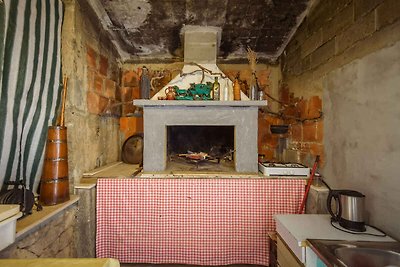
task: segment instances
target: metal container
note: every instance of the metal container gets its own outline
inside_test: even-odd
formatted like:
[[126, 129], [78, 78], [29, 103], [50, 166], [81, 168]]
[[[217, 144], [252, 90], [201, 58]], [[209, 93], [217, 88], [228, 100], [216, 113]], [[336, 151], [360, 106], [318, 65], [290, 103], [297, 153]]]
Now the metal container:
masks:
[[258, 90], [258, 100], [264, 100], [264, 91], [260, 90], [259, 92]]
[[[332, 219], [339, 222], [340, 225], [345, 228], [353, 231], [362, 232], [366, 231], [364, 219], [364, 207], [365, 195], [359, 192], [351, 190], [331, 190], [328, 196], [328, 203], [327, 201], [328, 210], [332, 216]], [[336, 212], [332, 212], [332, 199], [335, 199], [336, 203]]]

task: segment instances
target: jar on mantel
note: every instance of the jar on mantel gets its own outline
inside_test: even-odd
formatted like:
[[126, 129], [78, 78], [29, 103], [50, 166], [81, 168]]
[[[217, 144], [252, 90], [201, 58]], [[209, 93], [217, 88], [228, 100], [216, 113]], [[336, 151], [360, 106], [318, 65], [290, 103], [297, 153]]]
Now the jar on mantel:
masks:
[[249, 91], [249, 99], [252, 100], [258, 100], [258, 93], [259, 89], [258, 82], [255, 72], [253, 72], [252, 75], [250, 82]]

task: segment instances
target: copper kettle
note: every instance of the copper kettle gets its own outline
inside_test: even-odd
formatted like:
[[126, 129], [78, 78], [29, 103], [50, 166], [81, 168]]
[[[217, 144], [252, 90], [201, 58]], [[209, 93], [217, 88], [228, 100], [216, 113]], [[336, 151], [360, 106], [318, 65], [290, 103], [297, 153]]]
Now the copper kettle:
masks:
[[166, 99], [169, 100], [175, 100], [176, 92], [174, 87], [171, 86], [165, 89]]

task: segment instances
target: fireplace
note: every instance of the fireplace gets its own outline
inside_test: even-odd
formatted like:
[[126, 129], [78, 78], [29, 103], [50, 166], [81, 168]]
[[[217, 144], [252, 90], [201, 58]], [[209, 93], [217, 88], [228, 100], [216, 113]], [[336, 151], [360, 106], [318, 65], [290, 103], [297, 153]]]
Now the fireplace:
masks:
[[234, 171], [234, 126], [224, 126], [206, 125], [202, 126], [182, 125], [167, 126], [167, 165], [166, 170], [177, 171], [199, 171], [226, 172], [230, 172]]
[[[181, 33], [184, 40], [184, 65], [181, 73], [174, 78], [150, 100], [133, 100], [134, 105], [143, 107], [144, 129], [144, 142], [143, 169], [144, 173], [174, 173], [182, 170], [174, 163], [181, 160], [179, 154], [197, 153], [202, 152], [208, 155], [209, 163], [214, 165], [203, 169], [203, 160], [192, 160], [195, 166], [191, 165], [186, 169], [182, 169], [187, 174], [193, 172], [197, 174], [202, 171], [238, 173], [258, 173], [257, 137], [258, 115], [258, 106], [267, 106], [267, 101], [250, 101], [245, 94], [241, 93], [241, 101], [233, 101], [232, 82], [219, 68], [216, 63], [217, 52], [221, 36], [221, 29], [214, 27], [192, 26], [185, 26]], [[183, 100], [158, 100], [165, 99], [165, 89], [170, 86], [176, 86], [181, 89], [187, 89], [192, 83], [201, 84], [214, 81], [216, 76], [221, 86], [221, 91], [229, 93], [229, 97], [224, 97], [225, 101], [221, 101]], [[172, 139], [171, 134], [175, 135], [175, 131], [184, 136], [183, 130], [190, 133], [182, 138], [189, 141], [183, 146], [178, 146], [184, 141], [179, 141], [176, 146], [169, 144]], [[199, 142], [203, 135], [209, 133], [214, 136], [224, 133], [222, 137], [215, 139], [208, 137]], [[221, 147], [220, 155], [215, 155], [215, 150]], [[189, 134], [195, 134], [201, 132], [200, 136], [193, 137]], [[220, 168], [222, 158], [225, 168]], [[210, 150], [214, 147], [214, 151]]]
[[[135, 100], [134, 104], [143, 107], [144, 117], [144, 142], [143, 169], [144, 173], [173, 173], [180, 170], [169, 168], [168, 145], [168, 131], [174, 131], [174, 127], [194, 127], [186, 129], [200, 129], [212, 131], [210, 127], [223, 127], [218, 129], [230, 132], [234, 139], [225, 144], [233, 143], [233, 150], [232, 165], [228, 172], [243, 173], [258, 173], [257, 156], [258, 106], [266, 105], [266, 101], [179, 101], [157, 100]], [[203, 145], [205, 148], [218, 145], [209, 143]], [[191, 171], [197, 172], [201, 172], [201, 169], [192, 168]], [[187, 153], [182, 147], [178, 152]], [[197, 150], [203, 147], [193, 147]], [[192, 151], [195, 152], [206, 152], [204, 151]]]

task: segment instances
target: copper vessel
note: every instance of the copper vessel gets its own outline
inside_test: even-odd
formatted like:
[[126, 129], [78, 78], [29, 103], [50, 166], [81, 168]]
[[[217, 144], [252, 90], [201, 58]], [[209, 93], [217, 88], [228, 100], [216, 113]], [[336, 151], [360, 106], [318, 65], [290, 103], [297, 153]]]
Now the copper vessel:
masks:
[[39, 200], [42, 205], [55, 205], [69, 200], [69, 187], [68, 164], [67, 137], [67, 128], [60, 126], [50, 126], [48, 130], [48, 137], [46, 147], [43, 171], [40, 184], [40, 195]]
[[68, 79], [64, 76], [63, 86], [63, 90], [61, 112], [59, 120], [59, 126], [50, 126], [48, 129], [48, 136], [46, 146], [42, 177], [40, 183], [40, 191], [39, 202], [43, 205], [55, 205], [66, 201], [70, 199], [69, 192], [68, 160], [67, 137], [67, 129], [64, 125], [64, 116], [66, 96], [67, 84]]

